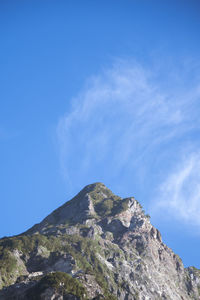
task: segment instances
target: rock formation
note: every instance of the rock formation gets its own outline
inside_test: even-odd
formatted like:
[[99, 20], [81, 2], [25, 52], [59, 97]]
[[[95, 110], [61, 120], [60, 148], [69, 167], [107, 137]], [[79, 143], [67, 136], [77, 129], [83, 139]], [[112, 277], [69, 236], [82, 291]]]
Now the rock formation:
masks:
[[54, 211], [40, 223], [35, 225], [25, 233], [12, 237], [0, 239], [0, 300], [60, 299], [81, 299], [160, 300], [179, 300], [200, 299], [200, 271], [193, 267], [185, 268], [179, 256], [163, 243], [160, 232], [151, 225], [149, 216], [145, 214], [139, 202], [133, 197], [123, 199], [115, 195], [103, 183], [96, 183], [87, 186], [75, 197]]

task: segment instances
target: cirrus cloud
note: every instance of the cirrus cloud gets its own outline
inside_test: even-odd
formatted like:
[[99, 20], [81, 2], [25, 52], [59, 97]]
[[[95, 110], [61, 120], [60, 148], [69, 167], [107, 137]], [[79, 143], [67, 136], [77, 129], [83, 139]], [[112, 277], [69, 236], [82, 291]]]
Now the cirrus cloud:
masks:
[[157, 199], [154, 203], [153, 208], [153, 213], [165, 213], [165, 216], [170, 216], [180, 221], [184, 221], [188, 225], [196, 225], [200, 226], [200, 217], [199, 219], [200, 211], [200, 152], [195, 153], [191, 153], [185, 156], [179, 160], [173, 171], [169, 173], [165, 181], [160, 185], [159, 190], [159, 194]]
[[[170, 165], [169, 161], [178, 159], [185, 145], [192, 144], [192, 152], [197, 145], [194, 140], [200, 125], [199, 117], [200, 109], [198, 104], [200, 92], [198, 85], [187, 90], [186, 78], [182, 89], [176, 87], [176, 83], [171, 83], [170, 91], [164, 88], [161, 80], [158, 75], [136, 63], [119, 61], [115, 63], [111, 68], [103, 71], [99, 75], [89, 78], [84, 88], [71, 102], [71, 108], [65, 115], [60, 118], [57, 130], [59, 144], [61, 165], [64, 176], [68, 184], [78, 182], [80, 186], [95, 181], [112, 182], [113, 185], [135, 182], [140, 193], [145, 188], [154, 191], [160, 186], [164, 194], [175, 194], [171, 206], [175, 205], [178, 209], [178, 199], [182, 192], [183, 185], [179, 184], [179, 192], [177, 192], [177, 185], [170, 184], [173, 180], [173, 176], [182, 178], [184, 172], [174, 176], [173, 169]], [[156, 206], [161, 210], [165, 205], [164, 196], [161, 204]], [[180, 197], [181, 201], [186, 204], [184, 199]], [[197, 189], [196, 181], [192, 181]], [[196, 201], [192, 195], [194, 206]], [[163, 181], [168, 176], [167, 183]], [[170, 80], [170, 76], [165, 80]]]

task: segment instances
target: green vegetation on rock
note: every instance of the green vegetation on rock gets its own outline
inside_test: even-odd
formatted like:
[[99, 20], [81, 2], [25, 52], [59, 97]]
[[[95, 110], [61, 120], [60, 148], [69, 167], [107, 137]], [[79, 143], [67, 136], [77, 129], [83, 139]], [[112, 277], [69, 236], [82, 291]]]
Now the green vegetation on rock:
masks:
[[[20, 276], [25, 274], [24, 269], [20, 269], [17, 263], [17, 259], [14, 254], [14, 249], [21, 253], [21, 259], [30, 258], [39, 247], [44, 247], [49, 254], [50, 258], [56, 261], [57, 257], [63, 254], [69, 254], [76, 260], [77, 270], [82, 270], [84, 273], [93, 275], [96, 281], [104, 292], [104, 296], [111, 300], [106, 277], [109, 273], [112, 278], [112, 273], [98, 258], [98, 254], [104, 255], [98, 240], [94, 240], [84, 237], [76, 235], [64, 235], [56, 237], [54, 236], [47, 236], [39, 234], [34, 235], [25, 235], [2, 239], [0, 242], [0, 263], [0, 271], [2, 279], [2, 286], [6, 286], [15, 282]], [[34, 271], [40, 271], [40, 269], [36, 270]]]
[[[150, 224], [148, 215], [146, 215], [140, 204], [135, 200], [128, 198], [123, 199], [115, 195], [101, 183], [96, 183], [85, 187], [75, 198], [57, 209], [40, 223], [33, 227], [24, 234], [0, 240], [0, 288], [8, 286], [16, 282], [17, 284], [0, 291], [0, 299], [10, 300], [13, 294], [21, 299], [26, 295], [29, 300], [44, 299], [51, 297], [58, 297], [71, 295], [72, 299], [114, 300], [119, 299], [136, 299], [150, 297], [154, 299], [180, 299], [179, 295], [185, 299], [198, 299], [200, 292], [200, 270], [193, 267], [184, 269], [181, 259], [176, 255], [162, 242], [159, 231]], [[167, 284], [161, 297], [160, 292]], [[123, 211], [127, 211], [119, 216]]]
[[46, 289], [51, 288], [52, 288], [57, 292], [64, 296], [65, 295], [70, 294], [75, 296], [82, 300], [83, 299], [87, 299], [87, 293], [85, 288], [79, 281], [68, 274], [67, 274], [63, 272], [55, 272], [46, 275], [32, 288], [27, 292], [27, 295], [28, 299], [33, 300], [38, 300], [38, 298]]
[[110, 198], [108, 198], [102, 201], [96, 202], [94, 206], [97, 213], [99, 215], [102, 217], [104, 217], [118, 214], [124, 211], [128, 208], [128, 199], [123, 199], [116, 197], [117, 198], [112, 197]]

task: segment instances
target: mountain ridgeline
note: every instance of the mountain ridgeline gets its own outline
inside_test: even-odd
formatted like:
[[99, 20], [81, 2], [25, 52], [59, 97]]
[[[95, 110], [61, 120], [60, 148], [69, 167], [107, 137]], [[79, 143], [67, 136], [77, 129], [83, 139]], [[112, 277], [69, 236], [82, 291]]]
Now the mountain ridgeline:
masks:
[[87, 186], [77, 195], [46, 217], [41, 223], [37, 224], [21, 235], [0, 239], [0, 300], [62, 300], [66, 299], [77, 300], [98, 300], [102, 299], [109, 300], [179, 300], [200, 299], [200, 271], [193, 267], [185, 268], [179, 256], [163, 243], [160, 232], [151, 225], [149, 216], [145, 214], [139, 202], [133, 197], [123, 199], [115, 195], [102, 183], [96, 183]]

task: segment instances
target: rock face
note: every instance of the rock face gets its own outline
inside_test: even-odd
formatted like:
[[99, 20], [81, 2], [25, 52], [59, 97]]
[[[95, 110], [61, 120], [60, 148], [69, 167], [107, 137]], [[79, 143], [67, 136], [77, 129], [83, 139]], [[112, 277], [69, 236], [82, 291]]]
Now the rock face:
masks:
[[0, 299], [53, 299], [83, 299], [158, 300], [179, 300], [200, 299], [200, 271], [193, 267], [185, 269], [180, 258], [169, 248], [163, 243], [160, 232], [151, 225], [149, 218], [144, 212], [137, 200], [132, 197], [123, 199], [115, 195], [101, 183], [96, 183], [87, 186], [76, 196], [53, 212], [40, 223], [34, 226], [23, 234], [15, 237], [0, 239], [0, 285], [2, 289], [0, 293]]

